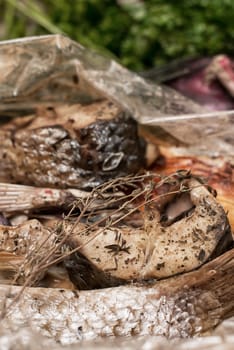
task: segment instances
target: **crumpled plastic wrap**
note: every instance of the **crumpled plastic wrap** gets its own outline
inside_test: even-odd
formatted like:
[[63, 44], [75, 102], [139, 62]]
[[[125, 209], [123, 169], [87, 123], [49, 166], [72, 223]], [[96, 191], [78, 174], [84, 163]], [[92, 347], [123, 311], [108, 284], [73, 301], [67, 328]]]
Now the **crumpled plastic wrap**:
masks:
[[[54, 105], [64, 103], [87, 103], [107, 97], [114, 101], [130, 112], [135, 119], [141, 124], [150, 126], [156, 130], [160, 127], [170, 134], [182, 144], [186, 145], [187, 152], [198, 154], [223, 155], [233, 159], [234, 155], [234, 113], [227, 112], [227, 114], [217, 112], [213, 116], [199, 115], [206, 112], [202, 107], [169, 88], [151, 83], [112, 60], [102, 56], [61, 35], [47, 35], [49, 36], [33, 37], [2, 42], [0, 44], [0, 116], [16, 116], [30, 113], [41, 105]], [[193, 115], [186, 119], [187, 114]]]

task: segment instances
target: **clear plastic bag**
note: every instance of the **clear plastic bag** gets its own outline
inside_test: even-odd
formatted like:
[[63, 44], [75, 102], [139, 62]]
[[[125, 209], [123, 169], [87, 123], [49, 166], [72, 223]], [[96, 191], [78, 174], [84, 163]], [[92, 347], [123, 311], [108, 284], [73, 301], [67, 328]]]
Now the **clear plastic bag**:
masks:
[[16, 116], [31, 113], [41, 105], [53, 105], [65, 103], [87, 103], [107, 97], [114, 101], [130, 112], [135, 119], [141, 124], [149, 125], [157, 130], [158, 127], [162, 128], [186, 146], [187, 151], [198, 154], [222, 155], [234, 158], [234, 113], [230, 112], [225, 113], [215, 112], [208, 115], [202, 107], [169, 88], [151, 83], [112, 60], [102, 56], [61, 35], [47, 35], [49, 36], [33, 37], [2, 42], [0, 44], [0, 116]]

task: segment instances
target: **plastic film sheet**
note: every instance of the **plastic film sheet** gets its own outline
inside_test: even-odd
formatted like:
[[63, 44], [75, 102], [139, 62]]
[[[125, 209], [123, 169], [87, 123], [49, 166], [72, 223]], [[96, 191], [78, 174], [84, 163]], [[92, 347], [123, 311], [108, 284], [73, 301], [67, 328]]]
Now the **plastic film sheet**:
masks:
[[128, 110], [140, 124], [149, 126], [156, 132], [162, 128], [180, 142], [182, 146], [186, 146], [187, 151], [196, 154], [223, 155], [234, 158], [234, 112], [218, 112], [208, 113], [199, 105], [171, 89], [167, 87], [152, 83], [135, 73], [128, 70], [113, 60], [104, 57], [61, 35], [49, 35], [38, 37], [31, 37], [2, 42], [0, 44], [0, 117], [30, 114], [41, 105], [56, 105], [66, 103], [79, 103], [86, 104], [106, 97], [114, 101], [124, 109]]

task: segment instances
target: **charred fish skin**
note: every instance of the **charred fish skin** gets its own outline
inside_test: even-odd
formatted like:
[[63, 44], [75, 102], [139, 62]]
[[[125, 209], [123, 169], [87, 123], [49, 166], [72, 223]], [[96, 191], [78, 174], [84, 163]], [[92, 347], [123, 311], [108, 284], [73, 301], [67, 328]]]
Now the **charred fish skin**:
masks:
[[[49, 187], [56, 187], [63, 188], [72, 187], [84, 189], [90, 189], [112, 178], [135, 173], [145, 165], [145, 143], [138, 135], [137, 124], [129, 114], [120, 110], [116, 105], [107, 101], [102, 101], [91, 106], [76, 106], [71, 110], [66, 111], [62, 110], [48, 118], [39, 116], [30, 122], [27, 121], [26, 125], [13, 129], [10, 123], [1, 132], [0, 136], [1, 144], [0, 157], [2, 164], [1, 177], [6, 178], [10, 182]], [[60, 116], [60, 113], [67, 113], [67, 116]]]
[[57, 289], [27, 288], [18, 300], [10, 308], [6, 308], [20, 291], [20, 287], [0, 286], [1, 306], [5, 308], [6, 316], [0, 323], [3, 327], [5, 322], [11, 322], [19, 327], [25, 324], [27, 319], [31, 326], [42, 334], [55, 340], [65, 345], [75, 343], [81, 340], [89, 340], [97, 338], [139, 335], [160, 335], [170, 338], [184, 338], [202, 334], [214, 328], [224, 319], [234, 315], [234, 282], [233, 278], [234, 250], [232, 249], [216, 259], [206, 264], [196, 271], [162, 281], [159, 281], [152, 285], [124, 286], [100, 290], [84, 291], [72, 291]]

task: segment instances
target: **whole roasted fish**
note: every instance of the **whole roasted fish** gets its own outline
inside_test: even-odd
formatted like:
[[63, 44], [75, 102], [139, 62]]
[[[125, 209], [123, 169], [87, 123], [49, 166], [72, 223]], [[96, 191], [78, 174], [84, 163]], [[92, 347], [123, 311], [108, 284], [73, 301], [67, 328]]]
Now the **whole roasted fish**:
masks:
[[[41, 265], [40, 259], [44, 260], [44, 266], [48, 266], [62, 248], [68, 250], [63, 259], [72, 281], [78, 288], [85, 289], [118, 285], [132, 281], [137, 281], [163, 278], [193, 270], [208, 260], [220, 254], [230, 247], [232, 243], [232, 235], [225, 211], [212, 194], [195, 178], [188, 172], [178, 172], [165, 180], [157, 187], [158, 195], [153, 194], [145, 204], [143, 213], [144, 225], [139, 227], [134, 227], [123, 225], [115, 225], [110, 216], [105, 226], [80, 222], [72, 224], [68, 221], [61, 222], [54, 220], [52, 226], [46, 227], [36, 220], [29, 221], [17, 226], [0, 226], [1, 250], [19, 255], [26, 255], [28, 262], [25, 272], [26, 276], [30, 273], [31, 268]], [[61, 248], [56, 250], [56, 245]]]
[[9, 328], [9, 324], [16, 328], [29, 324], [32, 329], [63, 344], [69, 344], [84, 340], [91, 340], [102, 337], [112, 337], [142, 335], [159, 335], [171, 338], [183, 338], [202, 334], [214, 328], [224, 319], [234, 315], [234, 276], [233, 272], [234, 264], [234, 251], [233, 249], [195, 271], [165, 280], [144, 285], [131, 285], [99, 290], [85, 291], [71, 291], [60, 289], [28, 288], [21, 293], [21, 288], [14, 286], [0, 286], [1, 309], [6, 317], [1, 321], [1, 329]]
[[75, 105], [39, 110], [37, 117], [32, 116], [17, 119], [3, 126], [0, 131], [0, 141], [1, 145], [0, 156], [1, 163], [0, 178], [5, 179], [9, 182], [40, 186], [48, 186], [60, 188], [71, 187], [86, 189], [95, 187], [112, 178], [135, 173], [145, 165], [145, 142], [138, 136], [137, 124], [129, 115], [110, 101], [105, 100], [84, 106]]

